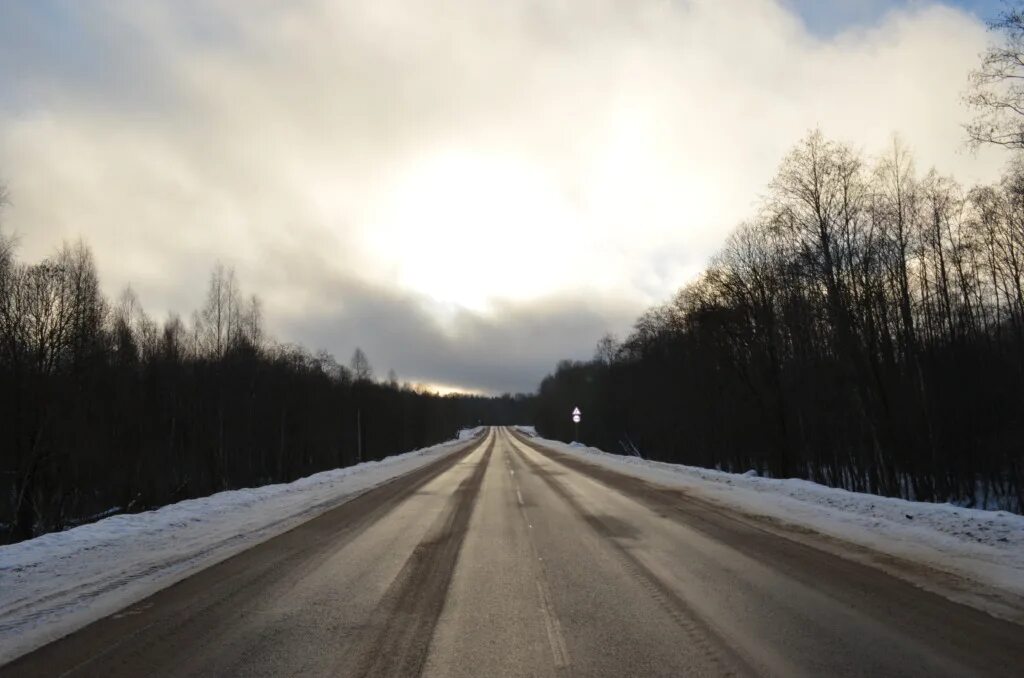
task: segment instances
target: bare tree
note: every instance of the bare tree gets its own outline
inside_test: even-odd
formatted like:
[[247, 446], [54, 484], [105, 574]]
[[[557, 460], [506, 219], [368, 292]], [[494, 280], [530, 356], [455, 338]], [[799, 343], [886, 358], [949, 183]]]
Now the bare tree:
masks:
[[262, 347], [263, 339], [263, 317], [262, 304], [259, 298], [255, 295], [251, 295], [247, 304], [244, 310], [241, 314], [241, 335], [248, 344], [258, 350]]
[[1024, 10], [1017, 8], [1008, 8], [988, 27], [1001, 35], [1001, 42], [990, 46], [984, 54], [980, 67], [969, 75], [969, 87], [965, 97], [966, 102], [977, 111], [976, 116], [965, 126], [971, 145], [994, 144], [1014, 149], [1024, 149]]
[[236, 282], [234, 270], [218, 262], [211, 273], [206, 304], [201, 312], [205, 349], [214, 357], [222, 357], [238, 336], [241, 328], [239, 295]]
[[606, 365], [610, 365], [615, 361], [620, 348], [620, 343], [616, 337], [610, 333], [606, 333], [597, 343], [595, 347], [594, 359]]
[[373, 378], [373, 370], [366, 355], [361, 348], [357, 347], [354, 352], [350, 361], [350, 367], [353, 377], [357, 381], [371, 381]]
[[[0, 337], [13, 337], [13, 331], [15, 320], [11, 303], [12, 298], [14, 275], [14, 246], [13, 239], [6, 234], [0, 228]], [[6, 188], [0, 183], [0, 215], [7, 201]], [[0, 346], [0, 354], [6, 349], [10, 350], [14, 346]]]
[[[13, 263], [13, 253], [14, 245], [13, 238], [2, 231], [2, 221], [0, 221], [0, 293], [3, 292], [3, 285]], [[1, 216], [4, 208], [8, 203], [8, 196], [6, 187], [0, 183], [0, 214]]]
[[171, 313], [168, 317], [164, 324], [161, 339], [161, 353], [164, 358], [174, 363], [178, 362], [184, 357], [186, 348], [186, 337], [187, 331], [180, 317], [177, 313]]

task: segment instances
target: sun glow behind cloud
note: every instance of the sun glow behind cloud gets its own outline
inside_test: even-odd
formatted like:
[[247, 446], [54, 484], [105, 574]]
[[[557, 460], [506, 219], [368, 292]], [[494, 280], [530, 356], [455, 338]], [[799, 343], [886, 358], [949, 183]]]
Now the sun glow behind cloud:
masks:
[[576, 212], [541, 168], [511, 156], [487, 155], [467, 150], [447, 150], [413, 161], [375, 201], [365, 233], [365, 243], [375, 263], [395, 285], [419, 292], [440, 305], [448, 305], [485, 312], [494, 300], [521, 300], [534, 298], [572, 285], [572, 275], [579, 270], [575, 260], [585, 234]]
[[[488, 313], [498, 301], [525, 302], [558, 292], [651, 295], [644, 301], [658, 300], [665, 292], [665, 279], [645, 281], [647, 271], [637, 271], [636, 261], [648, 261], [667, 247], [682, 253], [695, 235], [686, 225], [712, 222], [727, 199], [725, 184], [717, 184], [672, 157], [674, 146], [662, 146], [665, 123], [654, 106], [644, 108], [642, 100], [612, 110], [585, 154], [570, 159], [576, 166], [567, 172], [556, 164], [546, 166], [536, 158], [486, 147], [437, 149], [405, 163], [394, 176], [382, 176], [382, 186], [362, 218], [362, 245], [380, 282], [425, 295], [442, 314], [458, 309]], [[691, 265], [674, 274], [678, 283], [691, 276], [697, 267]], [[632, 280], [631, 289], [623, 289], [623, 280]]]
[[[960, 91], [987, 38], [978, 19], [939, 2], [897, 3], [844, 30], [813, 32], [783, 0], [522, 0], [504, 3], [465, 0], [237, 2], [98, 0], [87, 7], [43, 0], [9, 12], [0, 28], [0, 66], [0, 175], [12, 192], [4, 226], [19, 233], [21, 257], [38, 260], [63, 240], [83, 237], [94, 248], [107, 294], [114, 296], [129, 283], [158, 320], [170, 309], [187, 313], [202, 302], [209, 270], [218, 258], [235, 267], [246, 289], [262, 296], [273, 334], [345, 356], [361, 344], [380, 367], [394, 367], [403, 379], [501, 389], [509, 373], [492, 374], [484, 363], [513, 364], [527, 387], [560, 357], [586, 357], [605, 328], [622, 333], [646, 305], [666, 298], [700, 271], [738, 221], [748, 217], [783, 155], [812, 126], [871, 154], [900, 132], [923, 170], [933, 165], [970, 183], [994, 178], [1004, 158], [996, 152], [972, 156], [962, 150]], [[464, 354], [467, 343], [485, 335], [488, 344], [471, 376], [438, 357]], [[416, 314], [417, 327], [382, 322], [386, 313]], [[380, 327], [402, 327], [402, 344], [382, 340]], [[487, 324], [513, 316], [528, 332]], [[432, 353], [408, 350], [435, 338]], [[68, 16], [55, 29], [53, 12]], [[532, 312], [545, 320], [528, 326]]]

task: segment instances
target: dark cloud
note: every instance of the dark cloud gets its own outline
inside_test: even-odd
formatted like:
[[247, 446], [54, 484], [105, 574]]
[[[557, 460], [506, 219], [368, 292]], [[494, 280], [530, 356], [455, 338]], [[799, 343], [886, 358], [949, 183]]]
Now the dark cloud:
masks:
[[394, 368], [402, 381], [455, 386], [490, 393], [534, 391], [542, 378], [563, 358], [591, 358], [596, 341], [607, 331], [625, 332], [641, 309], [625, 305], [595, 306], [583, 299], [560, 297], [519, 304], [503, 304], [492, 312], [480, 313], [463, 310], [442, 323], [418, 298], [351, 279], [335, 281], [328, 289], [337, 306], [317, 315], [298, 315], [277, 324], [277, 331], [284, 336], [300, 337], [311, 346], [328, 350], [344, 363], [357, 345], [365, 350], [380, 377]]

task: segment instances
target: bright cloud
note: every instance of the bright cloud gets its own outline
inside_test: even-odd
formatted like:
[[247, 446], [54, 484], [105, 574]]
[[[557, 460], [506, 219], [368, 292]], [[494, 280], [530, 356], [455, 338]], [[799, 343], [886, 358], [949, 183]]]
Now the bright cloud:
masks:
[[[589, 355], [601, 324], [621, 332], [644, 305], [664, 298], [700, 270], [735, 223], [747, 216], [786, 150], [813, 126], [867, 151], [882, 150], [896, 132], [917, 152], [918, 162], [971, 182], [992, 180], [1005, 158], [1000, 153], [963, 151], [961, 90], [988, 37], [976, 16], [939, 3], [902, 4], [827, 35], [808, 29], [789, 2], [770, 0], [427, 1], [323, 2], [139, 2], [124, 0], [88, 4], [48, 1], [9, 11], [0, 33], [0, 170], [13, 194], [5, 225], [19, 233], [22, 257], [43, 257], [63, 239], [82, 237], [93, 247], [110, 294], [131, 283], [151, 311], [190, 310], [201, 301], [208, 271], [217, 258], [235, 266], [246, 287], [262, 296], [277, 336], [346, 354], [361, 343], [382, 371], [392, 365], [404, 379], [498, 390], [505, 387], [492, 372], [454, 372], [450, 357], [477, 340], [468, 326], [499, 327], [511, 303], [519, 323], [531, 306], [548, 313], [553, 303], [584, 308], [588, 322], [532, 327], [533, 335], [496, 331], [487, 359], [518, 366], [516, 388], [530, 386], [560, 357]], [[366, 313], [366, 290], [396, 298], [390, 312], [417, 310], [438, 352], [411, 351], [379, 333], [388, 322], [353, 323], [354, 308]], [[522, 355], [524, 339], [537, 351]]]

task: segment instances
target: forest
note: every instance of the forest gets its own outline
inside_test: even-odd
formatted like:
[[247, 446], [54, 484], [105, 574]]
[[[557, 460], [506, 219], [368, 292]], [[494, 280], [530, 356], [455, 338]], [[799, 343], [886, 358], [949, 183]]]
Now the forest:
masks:
[[562, 362], [539, 386], [537, 427], [545, 435], [570, 441], [574, 433], [568, 413], [578, 405], [584, 414], [580, 436], [586, 444], [654, 459], [778, 477], [796, 477], [851, 490], [930, 501], [953, 501], [1019, 511], [1024, 507], [1024, 161], [1014, 160], [999, 183], [967, 189], [933, 170], [919, 175], [909, 152], [897, 139], [885, 153], [871, 159], [814, 131], [791, 150], [772, 181], [755, 218], [737, 228], [699, 279], [684, 287], [669, 302], [644, 312], [626, 339], [602, 338], [590, 362]]
[[219, 264], [212, 273], [204, 306], [187, 322], [173, 314], [161, 325], [149, 318], [130, 289], [113, 304], [103, 297], [92, 254], [84, 244], [67, 245], [36, 265], [17, 262], [12, 238], [0, 241], [0, 543], [18, 541], [122, 512], [136, 512], [227, 489], [290, 481], [312, 473], [424, 447], [453, 437], [460, 428], [486, 423], [514, 423], [527, 417], [528, 397], [441, 396], [397, 382], [393, 374], [384, 380], [375, 380], [368, 356], [358, 348], [347, 367], [325, 352], [314, 355], [300, 347], [276, 343], [266, 336], [259, 299], [243, 295], [233, 272]]
[[1008, 161], [999, 181], [968, 188], [934, 170], [918, 172], [910, 151], [896, 136], [889, 147], [872, 156], [813, 131], [791, 149], [770, 182], [751, 220], [738, 226], [703, 273], [668, 302], [644, 312], [624, 341], [604, 336], [590, 362], [563, 361], [539, 388], [537, 426], [544, 434], [569, 441], [575, 433], [567, 415], [575, 405], [583, 410], [582, 440], [605, 449], [667, 461], [775, 477], [796, 477], [853, 491], [1024, 512], [1024, 85], [1024, 7], [1010, 3], [989, 26], [995, 38], [968, 79], [963, 99], [974, 116], [963, 125], [967, 149], [1003, 148]]

